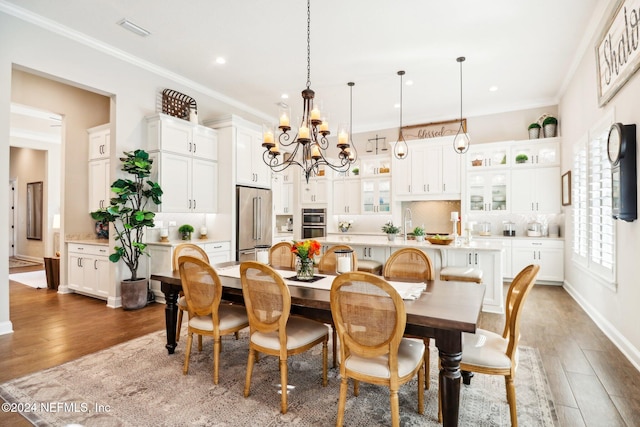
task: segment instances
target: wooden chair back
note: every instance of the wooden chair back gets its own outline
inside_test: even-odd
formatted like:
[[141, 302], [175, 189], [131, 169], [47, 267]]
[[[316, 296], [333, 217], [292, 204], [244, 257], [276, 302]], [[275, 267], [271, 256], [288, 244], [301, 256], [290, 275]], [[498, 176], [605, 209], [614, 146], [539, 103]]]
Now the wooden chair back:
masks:
[[358, 267], [357, 262], [357, 257], [356, 253], [353, 248], [347, 245], [335, 245], [327, 249], [327, 250], [322, 256], [318, 264], [318, 272], [326, 274], [336, 274], [336, 266], [337, 260], [335, 252], [337, 250], [352, 250], [353, 262], [353, 270], [357, 271]]
[[404, 303], [397, 291], [383, 278], [366, 272], [351, 272], [337, 276], [333, 282], [330, 294], [331, 311], [340, 341], [341, 360], [346, 360], [350, 353], [369, 358], [389, 354], [389, 362], [392, 375], [398, 376], [397, 355], [398, 348], [403, 337], [406, 321], [406, 313]]
[[433, 280], [434, 276], [434, 271], [433, 264], [429, 256], [422, 250], [415, 248], [402, 248], [392, 253], [386, 262], [383, 271], [383, 275], [386, 280], [397, 281], [424, 281]]
[[539, 265], [533, 264], [527, 266], [519, 272], [512, 282], [509, 288], [506, 299], [506, 305], [505, 326], [502, 334], [503, 338], [508, 339], [508, 345], [505, 353], [514, 361], [515, 359], [515, 354], [520, 338], [520, 318], [522, 309], [527, 296], [535, 283], [540, 267]]
[[191, 243], [183, 243], [176, 246], [173, 252], [172, 263], [173, 270], [178, 270], [179, 266], [179, 258], [182, 256], [189, 256], [197, 258], [209, 263], [209, 259], [207, 254], [201, 247]]
[[269, 258], [269, 265], [276, 269], [289, 269], [293, 270], [295, 267], [295, 260], [294, 255], [291, 251], [292, 245], [290, 242], [280, 242], [270, 247]]
[[188, 309], [191, 316], [204, 316], [213, 315], [215, 321], [222, 294], [222, 287], [218, 275], [208, 262], [192, 256], [182, 255], [179, 261], [179, 268], [182, 285], [186, 300]]

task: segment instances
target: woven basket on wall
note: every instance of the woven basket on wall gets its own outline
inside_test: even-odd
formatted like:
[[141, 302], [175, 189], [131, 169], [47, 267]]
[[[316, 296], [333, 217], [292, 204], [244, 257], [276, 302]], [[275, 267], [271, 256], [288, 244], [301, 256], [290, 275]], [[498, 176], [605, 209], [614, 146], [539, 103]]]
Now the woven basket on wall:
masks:
[[194, 99], [182, 93], [169, 89], [165, 89], [162, 93], [162, 113], [183, 119], [189, 120], [190, 112], [193, 111], [197, 113], [197, 105]]

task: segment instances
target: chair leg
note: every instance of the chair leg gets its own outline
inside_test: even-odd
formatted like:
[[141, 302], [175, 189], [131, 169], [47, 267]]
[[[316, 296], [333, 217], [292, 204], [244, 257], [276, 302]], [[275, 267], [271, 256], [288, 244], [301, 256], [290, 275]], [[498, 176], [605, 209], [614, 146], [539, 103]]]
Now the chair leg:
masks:
[[250, 348], [249, 350], [249, 354], [248, 358], [246, 378], [245, 380], [244, 395], [245, 398], [249, 396], [250, 394], [250, 390], [251, 378], [254, 365], [255, 357], [255, 353], [256, 351], [254, 349]]
[[510, 410], [511, 423], [512, 427], [517, 427], [518, 423], [517, 419], [516, 400], [516, 392], [513, 379], [510, 375], [505, 376], [505, 382], [507, 394], [507, 400], [509, 404]]
[[425, 387], [428, 391], [430, 388], [430, 338], [426, 338], [422, 341], [424, 341], [425, 347], [424, 359], [425, 377]]
[[183, 309], [179, 308], [178, 311], [177, 326], [176, 331], [176, 335], [175, 339], [177, 343], [178, 342], [180, 337], [181, 331], [181, 326], [183, 318]]
[[343, 425], [344, 416], [348, 387], [348, 378], [343, 376], [341, 379], [339, 399], [339, 404], [337, 418], [336, 423], [336, 427], [342, 427]]
[[213, 383], [217, 385], [219, 380], [219, 359], [221, 347], [220, 337], [218, 337], [214, 339], [213, 351], [213, 360], [214, 365], [213, 370]]
[[198, 351], [201, 352], [203, 347], [202, 342], [202, 335], [198, 335]]
[[439, 374], [439, 379], [438, 394], [437, 392], [438, 398], [438, 422], [441, 423], [443, 422], [442, 415], [442, 402], [441, 395], [442, 385], [442, 381], [440, 380], [440, 376]]
[[400, 427], [399, 416], [399, 405], [398, 390], [390, 390], [390, 401], [392, 421], [392, 427]]
[[281, 387], [281, 413], [286, 415], [288, 407], [287, 399], [288, 397], [287, 393], [288, 387], [287, 389], [288, 379], [288, 372], [287, 359], [283, 359], [285, 360], [280, 360], [280, 365]]
[[239, 331], [236, 331], [234, 335], [235, 335], [235, 339], [238, 340], [239, 338]]
[[337, 332], [334, 325], [332, 325], [332, 343], [333, 347], [332, 348], [333, 364], [333, 368], [337, 368]]
[[359, 396], [359, 381], [354, 379], [354, 396]]
[[323, 373], [323, 378], [322, 382], [323, 388], [327, 386], [328, 381], [327, 377], [328, 377], [328, 338], [323, 341]]
[[423, 365], [418, 372], [418, 413], [422, 415], [423, 413], [424, 415], [424, 397], [425, 369]]
[[193, 338], [193, 333], [189, 331], [188, 336], [184, 363], [183, 370], [183, 375], [187, 375], [189, 366], [189, 361], [191, 349]]

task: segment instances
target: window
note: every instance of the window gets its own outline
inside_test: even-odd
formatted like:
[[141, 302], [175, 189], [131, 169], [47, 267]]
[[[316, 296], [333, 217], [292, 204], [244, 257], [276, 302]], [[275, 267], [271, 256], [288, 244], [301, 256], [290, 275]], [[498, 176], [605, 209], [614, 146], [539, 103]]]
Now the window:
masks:
[[573, 224], [573, 236], [572, 245], [574, 261], [611, 284], [615, 283], [615, 228], [612, 213], [611, 168], [607, 155], [606, 144], [609, 128], [613, 121], [613, 117], [606, 117], [593, 127], [587, 136], [577, 143], [574, 150], [572, 178]]

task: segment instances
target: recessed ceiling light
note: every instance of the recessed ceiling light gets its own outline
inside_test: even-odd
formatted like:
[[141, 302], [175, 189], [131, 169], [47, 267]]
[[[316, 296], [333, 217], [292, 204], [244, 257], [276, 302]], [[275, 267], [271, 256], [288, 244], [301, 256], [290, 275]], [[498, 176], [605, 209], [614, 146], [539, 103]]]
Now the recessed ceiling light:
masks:
[[222, 57], [217, 57], [215, 61], [218, 64], [224, 64], [226, 63], [226, 59]]
[[400, 108], [400, 103], [395, 103], [394, 106], [394, 108]]
[[281, 97], [281, 99], [287, 99], [289, 98], [288, 94], [284, 93], [286, 94], [282, 94]]
[[489, 91], [494, 92], [498, 90], [498, 87], [494, 85], [495, 86], [491, 86], [489, 89]]
[[143, 28], [124, 18], [120, 22], [119, 20], [118, 25], [140, 36], [145, 37], [151, 34], [149, 31]]
[[408, 86], [412, 86], [414, 82], [412, 80], [408, 80], [404, 83]]

